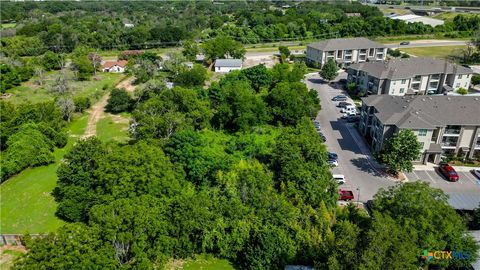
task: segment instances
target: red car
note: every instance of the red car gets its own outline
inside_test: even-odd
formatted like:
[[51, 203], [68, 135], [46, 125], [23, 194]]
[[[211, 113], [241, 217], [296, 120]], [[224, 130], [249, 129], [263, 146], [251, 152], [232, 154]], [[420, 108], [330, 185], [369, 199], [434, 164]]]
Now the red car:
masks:
[[354, 196], [352, 191], [348, 190], [339, 190], [339, 194], [340, 196], [339, 200], [349, 201], [354, 199]]
[[451, 165], [447, 164], [441, 164], [439, 168], [440, 172], [447, 178], [447, 180], [455, 182], [459, 180], [459, 177], [456, 171], [455, 170]]

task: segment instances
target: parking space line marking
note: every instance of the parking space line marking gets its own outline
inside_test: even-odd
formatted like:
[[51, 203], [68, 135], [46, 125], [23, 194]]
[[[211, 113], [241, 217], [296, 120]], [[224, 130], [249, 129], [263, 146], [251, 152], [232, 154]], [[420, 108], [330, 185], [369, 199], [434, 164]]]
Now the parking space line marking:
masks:
[[468, 172], [464, 172], [463, 174], [465, 175], [468, 180], [469, 180], [474, 184], [476, 184], [476, 179], [471, 179], [474, 177]]
[[429, 171], [425, 171], [425, 172], [429, 178], [430, 178], [432, 182], [436, 184], [437, 183], [432, 177], [429, 173]]
[[420, 180], [420, 179], [416, 173], [414, 172], [416, 171], [412, 171], [413, 175], [414, 174], [416, 178], [415, 180], [417, 181]]

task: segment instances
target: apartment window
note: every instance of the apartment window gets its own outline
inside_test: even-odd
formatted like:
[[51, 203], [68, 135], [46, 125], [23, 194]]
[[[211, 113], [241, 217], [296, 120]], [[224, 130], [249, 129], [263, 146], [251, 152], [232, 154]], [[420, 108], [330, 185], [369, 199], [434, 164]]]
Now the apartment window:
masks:
[[342, 58], [342, 55], [343, 51], [339, 50], [337, 53], [337, 58]]
[[349, 55], [352, 54], [352, 50], [346, 50], [345, 54]]
[[396, 81], [393, 81], [393, 85], [396, 85]]
[[432, 80], [438, 80], [440, 77], [440, 75], [438, 74], [433, 74], [431, 77]]
[[459, 88], [460, 87], [460, 83], [457, 83], [456, 86], [456, 88]]
[[374, 54], [374, 49], [370, 49], [369, 52], [369, 56], [373, 56]]
[[426, 136], [427, 134], [427, 130], [425, 129], [419, 129], [418, 132], [418, 136]]
[[363, 54], [367, 52], [367, 49], [361, 49], [360, 52], [361, 53]]
[[400, 93], [403, 94], [405, 89], [406, 88], [400, 88]]
[[420, 81], [421, 80], [421, 76], [417, 75], [419, 76], [415, 76], [414, 79], [414, 81]]
[[463, 75], [458, 75], [458, 79], [462, 79]]
[[406, 82], [406, 80], [404, 78], [401, 82], [401, 84], [405, 84]]
[[437, 88], [438, 86], [438, 82], [430, 82], [429, 84], [429, 88]]
[[416, 84], [412, 84], [411, 87], [411, 88], [415, 90], [419, 90], [420, 88], [420, 84], [418, 83], [414, 83]]

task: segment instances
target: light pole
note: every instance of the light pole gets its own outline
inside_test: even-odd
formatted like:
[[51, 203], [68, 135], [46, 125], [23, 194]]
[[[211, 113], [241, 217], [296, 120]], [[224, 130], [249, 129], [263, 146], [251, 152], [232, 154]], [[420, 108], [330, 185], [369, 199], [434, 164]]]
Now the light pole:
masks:
[[360, 188], [358, 188], [360, 187], [356, 188], [357, 192], [357, 207], [359, 203], [360, 193]]

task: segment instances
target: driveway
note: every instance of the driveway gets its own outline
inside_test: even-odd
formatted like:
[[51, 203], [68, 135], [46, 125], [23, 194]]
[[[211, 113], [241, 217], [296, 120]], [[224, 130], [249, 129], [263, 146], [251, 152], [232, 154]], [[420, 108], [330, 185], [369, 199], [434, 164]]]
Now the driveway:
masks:
[[[371, 157], [369, 149], [366, 145], [362, 137], [353, 125], [340, 119], [341, 116], [340, 109], [336, 107], [337, 102], [332, 102], [331, 99], [335, 96], [343, 93], [342, 90], [323, 82], [317, 74], [309, 74], [306, 78], [306, 82], [308, 89], [313, 89], [317, 91], [320, 99], [322, 108], [316, 118], [320, 123], [322, 131], [326, 138], [326, 143], [328, 151], [338, 153], [338, 158], [339, 166], [332, 169], [332, 174], [341, 174], [345, 175], [347, 183], [341, 186], [342, 189], [348, 189], [354, 191], [355, 200], [365, 202], [372, 199], [374, 194], [381, 188], [385, 188], [397, 184], [393, 180], [388, 178], [375, 168], [375, 164]], [[346, 73], [342, 72], [336, 80], [346, 78]], [[349, 102], [354, 103], [350, 100]]]
[[429, 182], [431, 187], [432, 187], [441, 189], [450, 196], [449, 201], [450, 205], [457, 209], [472, 210], [480, 205], [480, 180], [469, 171], [457, 171], [460, 179], [458, 182], [451, 182], [446, 180], [440, 173], [437, 168], [425, 170], [415, 170], [410, 173], [406, 173], [407, 178], [411, 181], [417, 181], [419, 180]]

